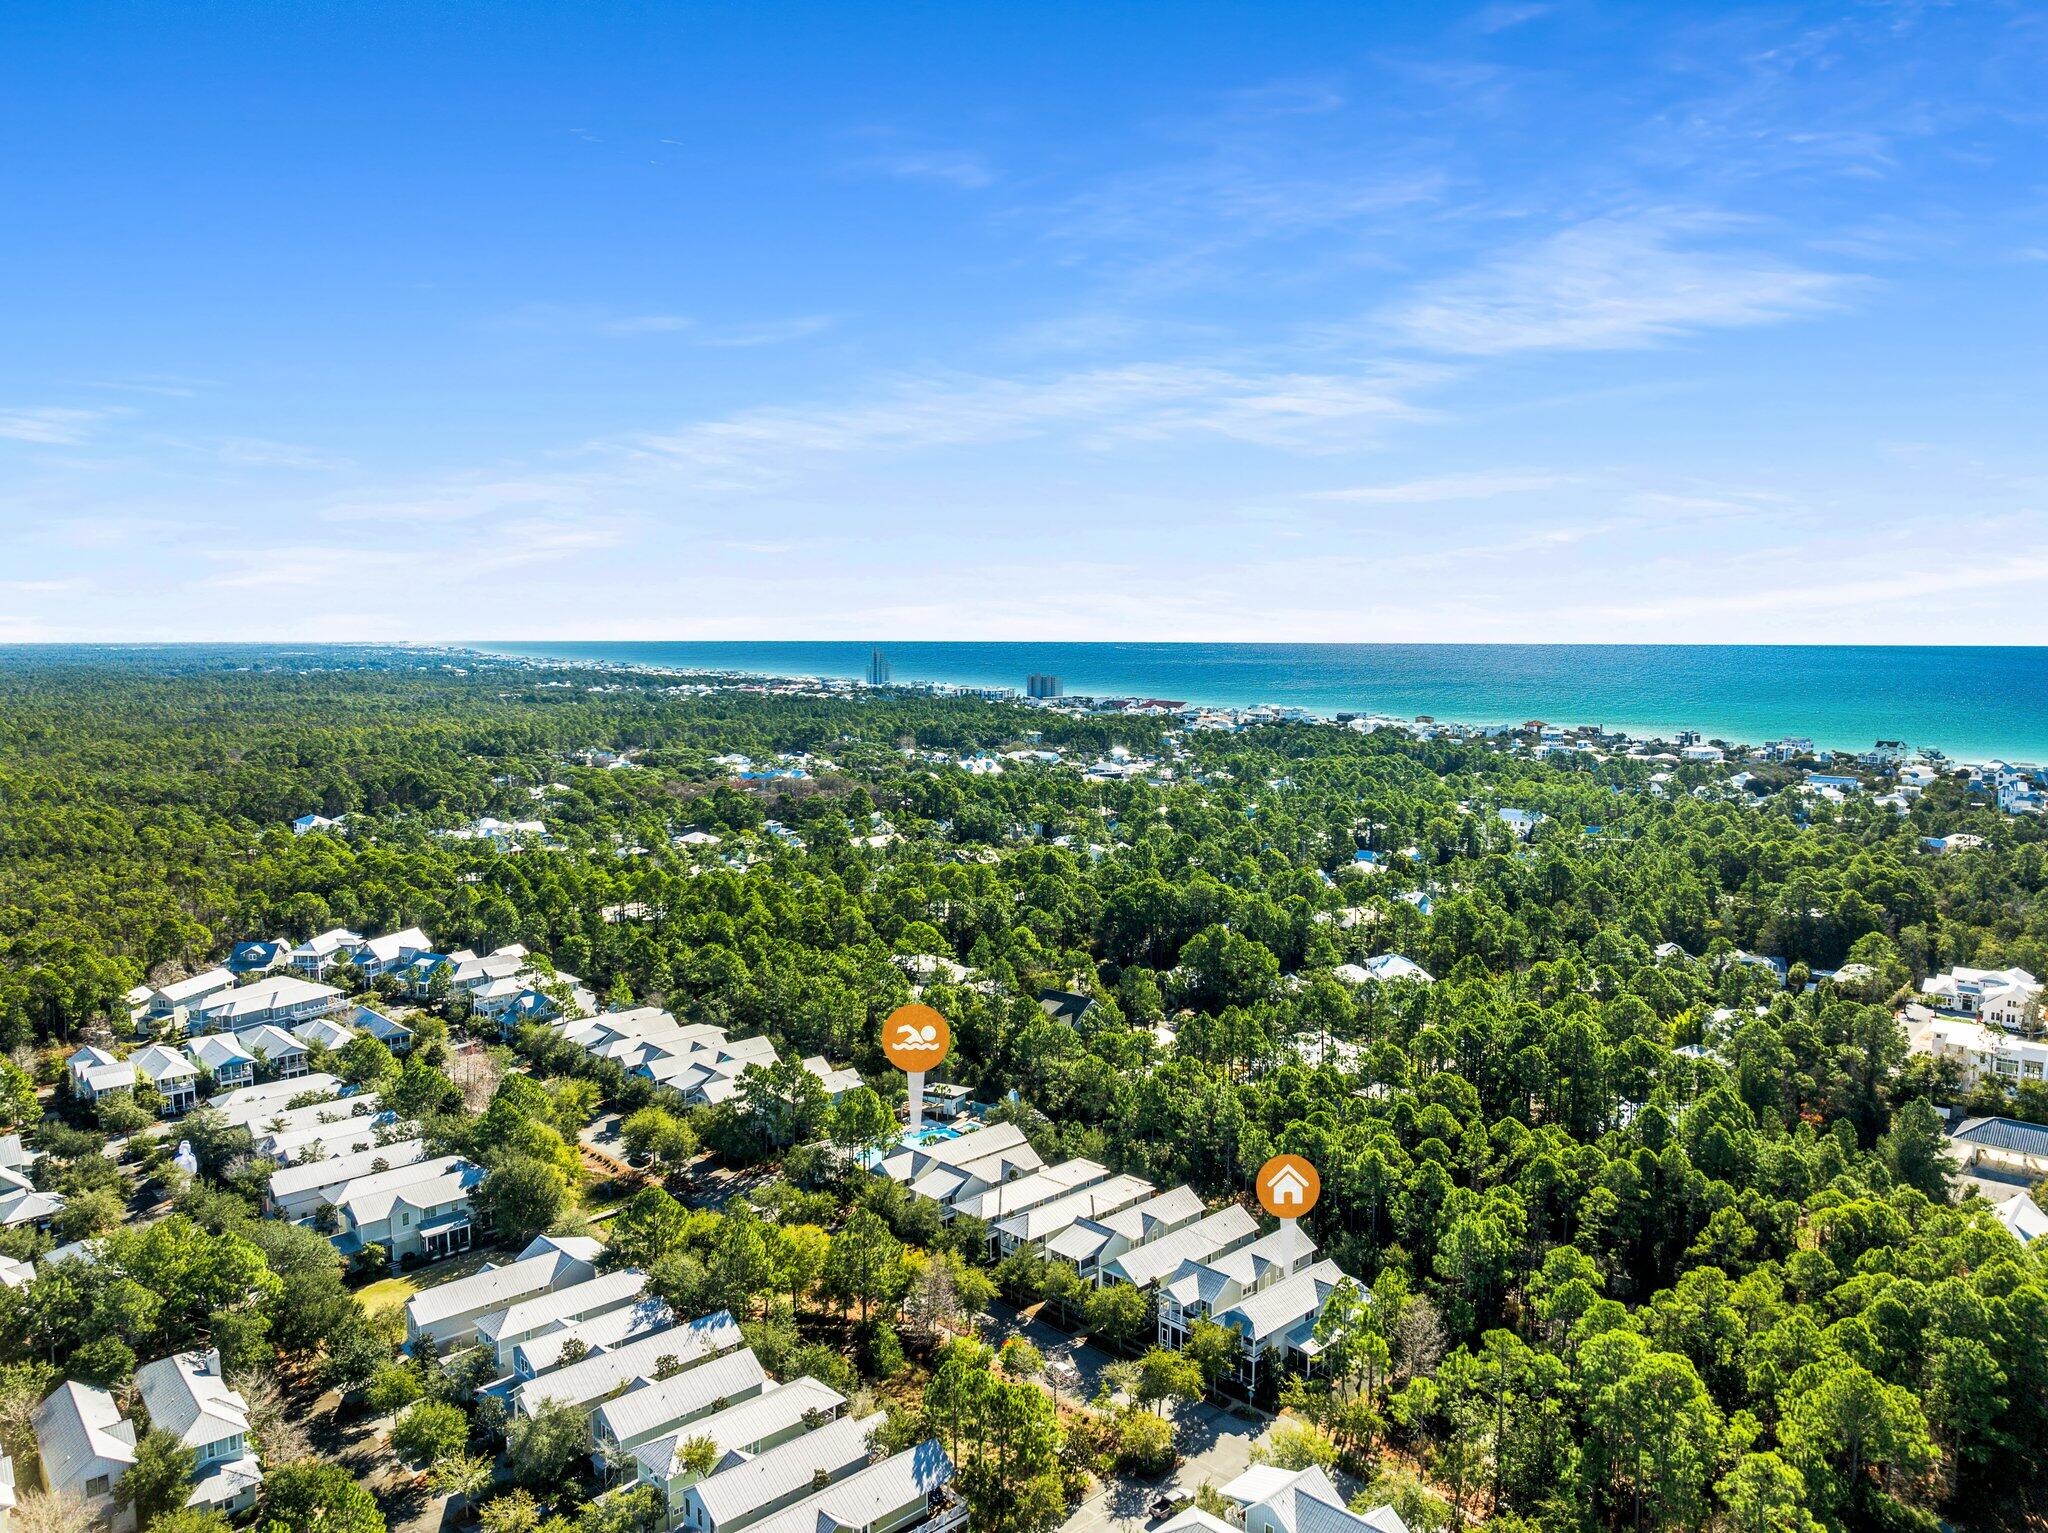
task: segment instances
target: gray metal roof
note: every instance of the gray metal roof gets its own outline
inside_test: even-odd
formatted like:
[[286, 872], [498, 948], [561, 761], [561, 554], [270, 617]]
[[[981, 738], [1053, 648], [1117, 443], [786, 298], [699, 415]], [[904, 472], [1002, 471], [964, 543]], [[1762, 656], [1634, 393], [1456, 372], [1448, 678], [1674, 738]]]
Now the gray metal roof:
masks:
[[1958, 1141], [2024, 1155], [2048, 1158], [2048, 1127], [2000, 1117], [1968, 1119], [1956, 1129], [1952, 1137]]
[[872, 1439], [886, 1418], [879, 1412], [863, 1419], [842, 1417], [766, 1451], [751, 1460], [717, 1472], [693, 1487], [693, 1494], [701, 1502], [712, 1528], [795, 1499], [814, 1488], [817, 1474], [823, 1473], [835, 1481], [868, 1464]]
[[[630, 1448], [651, 1436], [722, 1408], [719, 1402], [731, 1402], [758, 1394], [769, 1381], [751, 1349], [742, 1347], [685, 1369], [669, 1378], [640, 1385], [606, 1402], [596, 1411], [595, 1426], [612, 1439]], [[656, 1346], [674, 1333], [664, 1333], [641, 1346]], [[541, 1385], [575, 1369], [568, 1369], [534, 1382]]]
[[674, 1457], [683, 1444], [698, 1437], [710, 1441], [722, 1454], [753, 1451], [759, 1442], [799, 1424], [808, 1413], [831, 1414], [847, 1403], [842, 1395], [815, 1378], [806, 1376], [767, 1388], [758, 1395], [641, 1445], [636, 1455], [657, 1479], [668, 1480], [682, 1472]]
[[685, 1366], [740, 1347], [743, 1341], [738, 1325], [727, 1311], [720, 1311], [562, 1368], [521, 1384], [513, 1393], [514, 1402], [528, 1414], [545, 1401], [564, 1401], [580, 1407], [594, 1403], [634, 1379], [651, 1378], [662, 1357], [673, 1356]]
[[834, 1528], [864, 1528], [886, 1514], [927, 1495], [953, 1478], [953, 1465], [937, 1440], [932, 1440], [869, 1467], [752, 1525], [753, 1533], [815, 1533]]

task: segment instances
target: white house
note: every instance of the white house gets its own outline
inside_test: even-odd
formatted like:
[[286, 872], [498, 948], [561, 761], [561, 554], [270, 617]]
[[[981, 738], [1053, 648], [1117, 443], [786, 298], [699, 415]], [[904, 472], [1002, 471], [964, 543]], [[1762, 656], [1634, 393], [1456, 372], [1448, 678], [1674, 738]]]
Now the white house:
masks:
[[802, 1431], [751, 1455], [727, 1451], [715, 1473], [684, 1488], [676, 1522], [693, 1533], [731, 1533], [867, 1468], [884, 1415], [876, 1413], [862, 1419], [841, 1415], [809, 1431]]
[[1006, 1257], [1022, 1246], [1040, 1246], [1082, 1218], [1098, 1219], [1156, 1196], [1157, 1188], [1146, 1179], [1124, 1174], [1092, 1184], [996, 1222], [990, 1232], [993, 1247]]
[[155, 1088], [163, 1098], [165, 1113], [178, 1114], [189, 1110], [196, 1100], [199, 1071], [183, 1053], [159, 1044], [152, 1044], [136, 1052], [129, 1061], [137, 1076]]
[[[622, 1389], [652, 1382], [662, 1369], [696, 1370], [729, 1353], [742, 1353], [758, 1374], [758, 1366], [730, 1312], [720, 1311], [540, 1375], [515, 1387], [507, 1397], [515, 1415], [533, 1416], [544, 1403], [563, 1402], [587, 1413]], [[753, 1389], [740, 1388], [728, 1395], [730, 1399], [745, 1398], [758, 1391], [758, 1378]], [[712, 1377], [732, 1383], [723, 1372]], [[635, 1441], [643, 1441], [655, 1434], [651, 1432]]]
[[1433, 977], [1419, 965], [1402, 955], [1389, 953], [1368, 958], [1362, 965], [1369, 979], [1380, 982], [1413, 981], [1426, 984], [1433, 982]]
[[332, 1192], [338, 1227], [331, 1241], [344, 1256], [356, 1257], [372, 1246], [382, 1247], [393, 1271], [413, 1261], [435, 1261], [470, 1250], [475, 1235], [471, 1197], [486, 1175], [484, 1168], [457, 1156], [445, 1158], [364, 1176]]
[[100, 1388], [68, 1380], [46, 1397], [34, 1411], [33, 1425], [45, 1482], [53, 1492], [77, 1496], [99, 1520], [99, 1525], [116, 1533], [134, 1533], [135, 1519], [132, 1509], [116, 1509], [112, 1497], [113, 1487], [135, 1462], [136, 1434], [132, 1423], [123, 1419], [111, 1394]]
[[1205, 1212], [1198, 1193], [1183, 1185], [1099, 1218], [1084, 1217], [1044, 1243], [1047, 1255], [1068, 1263], [1086, 1282], [1096, 1283], [1104, 1263], [1195, 1223]]
[[[425, 1140], [413, 1139], [283, 1167], [270, 1175], [264, 1209], [270, 1215], [293, 1221], [314, 1217], [351, 1183], [376, 1172], [421, 1165], [428, 1160]], [[452, 1167], [460, 1158], [444, 1157], [445, 1165]]]
[[2015, 967], [2002, 970], [1986, 970], [1960, 966], [1922, 981], [1921, 992], [1938, 1009], [1976, 1017], [1988, 1024], [2016, 1033], [2040, 1032], [2042, 983], [2028, 971]]
[[760, 1394], [642, 1444], [635, 1452], [637, 1482], [657, 1488], [668, 1511], [666, 1526], [706, 1527], [701, 1512], [692, 1523], [687, 1493], [706, 1478], [681, 1462], [681, 1449], [694, 1440], [710, 1441], [718, 1456], [712, 1474], [745, 1462], [837, 1418], [846, 1403], [842, 1395], [816, 1379], [807, 1376], [765, 1388]]
[[207, 998], [186, 1010], [192, 1031], [241, 1031], [266, 1023], [288, 1028], [316, 1016], [331, 1014], [343, 1004], [340, 992], [333, 987], [292, 975], [276, 974]]
[[1106, 1165], [1083, 1158], [1073, 1158], [967, 1194], [951, 1191], [956, 1173], [946, 1167], [936, 1167], [911, 1184], [911, 1190], [946, 1205], [949, 1215], [962, 1215], [990, 1222], [1016, 1215], [1084, 1187], [1106, 1181], [1112, 1173]]
[[1148, 1290], [1181, 1271], [1184, 1264], [1205, 1262], [1252, 1242], [1258, 1237], [1258, 1223], [1252, 1214], [1241, 1205], [1233, 1204], [1161, 1237], [1104, 1259], [1099, 1268], [1099, 1281], [1104, 1285], [1120, 1282]]
[[1905, 1009], [1909, 1052], [1956, 1063], [1959, 1070], [1959, 1085], [1970, 1092], [1989, 1079], [2012, 1084], [2028, 1080], [2039, 1081], [2048, 1075], [2048, 1040], [2024, 1038], [1964, 1017], [1938, 1015], [1916, 1006]]
[[1215, 1321], [1247, 1295], [1257, 1293], [1307, 1269], [1314, 1259], [1316, 1246], [1296, 1221], [1284, 1221], [1272, 1232], [1248, 1243], [1234, 1244], [1205, 1256], [1188, 1256], [1161, 1286], [1156, 1318], [1160, 1345], [1176, 1348], [1185, 1345], [1195, 1320]]
[[569, 1286], [518, 1300], [479, 1319], [476, 1328], [479, 1342], [493, 1348], [501, 1368], [512, 1369], [518, 1344], [547, 1332], [565, 1329], [592, 1318], [635, 1305], [646, 1294], [647, 1275], [632, 1268], [606, 1273]]
[[[680, 1359], [681, 1370], [659, 1378], [643, 1367], [626, 1390], [598, 1404], [589, 1417], [596, 1465], [634, 1452], [645, 1443], [762, 1392], [770, 1382], [751, 1349], [742, 1347], [713, 1354], [686, 1355]], [[533, 1389], [606, 1359], [596, 1359], [545, 1376], [520, 1389]], [[678, 1332], [670, 1332], [636, 1345], [642, 1350], [656, 1348]], [[626, 1349], [608, 1356], [620, 1359]], [[576, 1401], [583, 1408], [596, 1402]]]
[[949, 1533], [966, 1525], [968, 1508], [947, 1490], [955, 1471], [940, 1442], [930, 1439], [916, 1447], [855, 1472], [769, 1516], [747, 1524], [757, 1533], [817, 1533], [824, 1529], [857, 1529], [864, 1533], [905, 1533], [921, 1527], [932, 1533]]
[[510, 1378], [517, 1383], [537, 1377], [581, 1358], [618, 1349], [675, 1326], [675, 1316], [667, 1302], [651, 1297], [577, 1322], [546, 1329], [511, 1346]]
[[146, 1015], [155, 1023], [170, 1019], [182, 1008], [186, 1008], [237, 985], [237, 975], [224, 966], [150, 990], [146, 1004]]
[[303, 1022], [290, 1029], [291, 1034], [310, 1049], [317, 1047], [331, 1052], [338, 1051], [354, 1040], [357, 1035], [353, 1028], [332, 1016], [321, 1016]]
[[341, 1094], [345, 1083], [330, 1074], [316, 1073], [291, 1080], [259, 1083], [214, 1096], [209, 1103], [210, 1109], [221, 1113], [229, 1126], [248, 1126], [253, 1133], [266, 1131], [271, 1123], [292, 1109], [289, 1104], [302, 1097], [317, 1098], [315, 1105], [328, 1103]]
[[80, 1047], [67, 1058], [66, 1065], [73, 1095], [84, 1100], [96, 1102], [104, 1096], [120, 1092], [132, 1092], [136, 1077], [134, 1068], [107, 1049], [88, 1044]]
[[477, 1320], [525, 1297], [580, 1283], [595, 1275], [603, 1243], [587, 1237], [543, 1235], [535, 1238], [510, 1263], [488, 1265], [472, 1276], [421, 1291], [406, 1302], [406, 1349], [414, 1352], [423, 1344], [439, 1350], [474, 1339]]
[[363, 942], [361, 934], [342, 928], [334, 928], [299, 943], [293, 950], [289, 960], [292, 967], [303, 975], [317, 980], [350, 959]]
[[[1231, 1505], [1228, 1527], [1248, 1533], [1409, 1533], [1406, 1523], [1392, 1507], [1384, 1505], [1362, 1513], [1349, 1510], [1344, 1498], [1320, 1467], [1290, 1470], [1271, 1465], [1256, 1465], [1222, 1487], [1222, 1495]], [[1159, 1533], [1179, 1533], [1190, 1526], [1185, 1512], [1160, 1528]]]
[[252, 1507], [263, 1474], [250, 1441], [249, 1411], [244, 1397], [226, 1385], [218, 1350], [183, 1352], [145, 1365], [136, 1371], [135, 1386], [151, 1427], [171, 1434], [182, 1446], [196, 1452], [192, 1490], [188, 1504], [232, 1515]]
[[433, 944], [419, 927], [410, 927], [401, 931], [359, 941], [352, 955], [357, 968], [367, 977], [373, 978], [397, 971], [422, 954], [433, 951]]
[[235, 1090], [249, 1085], [254, 1081], [255, 1057], [233, 1034], [220, 1033], [201, 1036], [186, 1044], [186, 1051], [194, 1066], [210, 1075], [217, 1091]]
[[278, 1081], [296, 1080], [309, 1075], [309, 1048], [301, 1039], [277, 1025], [266, 1023], [234, 1033], [236, 1040], [258, 1061], [258, 1069]]

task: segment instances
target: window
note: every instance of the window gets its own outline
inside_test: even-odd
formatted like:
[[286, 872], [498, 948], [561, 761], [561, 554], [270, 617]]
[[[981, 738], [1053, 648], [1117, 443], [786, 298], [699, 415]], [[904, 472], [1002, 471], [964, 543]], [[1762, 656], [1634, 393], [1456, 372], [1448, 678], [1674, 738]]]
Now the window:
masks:
[[110, 1478], [104, 1474], [90, 1478], [86, 1483], [85, 1490], [88, 1495], [92, 1496], [105, 1495], [110, 1489]]

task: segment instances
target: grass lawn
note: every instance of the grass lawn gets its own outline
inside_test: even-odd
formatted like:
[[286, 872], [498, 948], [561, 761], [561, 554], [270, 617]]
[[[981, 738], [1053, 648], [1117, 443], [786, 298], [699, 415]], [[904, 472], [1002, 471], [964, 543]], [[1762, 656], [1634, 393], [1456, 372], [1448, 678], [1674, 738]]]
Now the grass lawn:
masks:
[[392, 1277], [371, 1284], [358, 1291], [357, 1295], [367, 1313], [373, 1314], [402, 1306], [417, 1290], [417, 1285], [410, 1277]]

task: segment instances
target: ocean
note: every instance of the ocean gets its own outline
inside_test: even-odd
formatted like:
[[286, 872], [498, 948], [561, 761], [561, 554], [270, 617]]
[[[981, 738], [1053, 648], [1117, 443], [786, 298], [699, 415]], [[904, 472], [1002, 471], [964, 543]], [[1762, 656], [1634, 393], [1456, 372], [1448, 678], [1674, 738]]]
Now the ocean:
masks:
[[[1594, 724], [1645, 736], [1689, 728], [1742, 744], [1794, 735], [1836, 750], [1869, 749], [1877, 740], [1898, 740], [1967, 761], [2048, 759], [2048, 648], [1931, 647], [883, 642], [894, 680], [1022, 689], [1028, 673], [1056, 674], [1069, 694], [1154, 697], [1225, 706], [1270, 703], [1326, 713], [1367, 712], [1485, 724], [1539, 719], [1560, 724]], [[472, 649], [506, 656], [850, 678], [864, 677], [872, 645], [864, 642], [565, 642], [477, 642]]]

